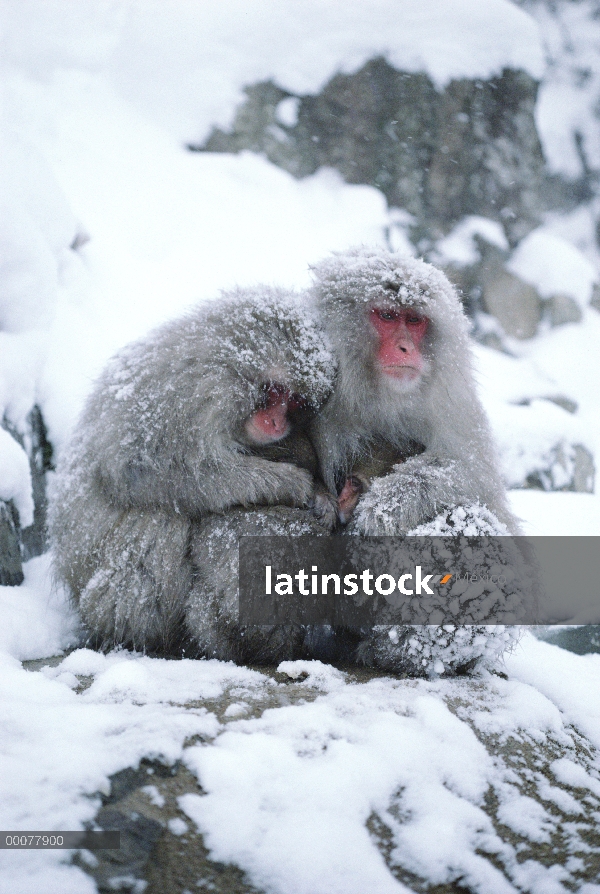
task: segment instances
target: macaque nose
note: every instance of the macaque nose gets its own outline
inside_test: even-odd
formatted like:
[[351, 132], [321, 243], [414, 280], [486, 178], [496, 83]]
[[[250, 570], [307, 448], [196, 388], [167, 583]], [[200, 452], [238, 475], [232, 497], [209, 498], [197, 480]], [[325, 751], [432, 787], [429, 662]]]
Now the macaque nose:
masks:
[[398, 349], [404, 353], [410, 353], [415, 347], [413, 338], [404, 321], [401, 321], [396, 334], [395, 342]]
[[283, 401], [268, 414], [268, 423], [274, 434], [279, 434], [284, 432], [287, 427], [287, 404]]

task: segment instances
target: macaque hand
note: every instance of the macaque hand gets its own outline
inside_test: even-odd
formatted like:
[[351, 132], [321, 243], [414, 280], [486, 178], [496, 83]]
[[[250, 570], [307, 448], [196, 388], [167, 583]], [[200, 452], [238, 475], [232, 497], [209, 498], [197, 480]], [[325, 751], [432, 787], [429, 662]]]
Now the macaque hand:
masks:
[[373, 480], [367, 493], [361, 496], [356, 509], [351, 517], [351, 531], [365, 536], [399, 536], [407, 533], [410, 524], [404, 511], [404, 502], [401, 484], [396, 475], [392, 474]]
[[317, 520], [323, 527], [327, 531], [331, 533], [336, 526], [338, 519], [338, 510], [337, 499], [322, 487], [317, 485], [309, 507]]
[[270, 501], [274, 506], [278, 504], [301, 508], [309, 507], [312, 501], [314, 490], [313, 478], [309, 472], [291, 463], [280, 462], [282, 463], [269, 463], [276, 468], [276, 478]]
[[337, 502], [338, 516], [340, 524], [346, 525], [350, 522], [360, 498], [368, 488], [367, 482], [357, 475], [352, 475], [347, 478], [339, 495]]
[[453, 503], [446, 497], [458, 476], [453, 462], [442, 464], [434, 460], [425, 460], [420, 456], [395, 467], [393, 472], [373, 480], [369, 490], [360, 500], [352, 522], [353, 530], [364, 536], [404, 536], [424, 522], [431, 520]]

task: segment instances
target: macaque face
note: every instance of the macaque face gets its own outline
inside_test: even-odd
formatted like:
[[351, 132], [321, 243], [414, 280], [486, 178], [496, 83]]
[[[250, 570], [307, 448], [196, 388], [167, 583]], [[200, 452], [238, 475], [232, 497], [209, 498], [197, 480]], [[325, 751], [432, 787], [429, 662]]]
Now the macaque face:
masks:
[[418, 311], [410, 308], [384, 308], [372, 308], [369, 315], [371, 324], [379, 337], [377, 356], [378, 365], [383, 375], [403, 383], [415, 382], [420, 377], [424, 369], [425, 362], [420, 346], [429, 326], [429, 320]]
[[260, 405], [244, 424], [245, 433], [251, 443], [258, 445], [264, 445], [280, 441], [289, 434], [291, 427], [290, 417], [307, 406], [307, 401], [299, 394], [290, 392], [285, 386], [278, 384], [271, 384], [264, 386], [262, 399]]

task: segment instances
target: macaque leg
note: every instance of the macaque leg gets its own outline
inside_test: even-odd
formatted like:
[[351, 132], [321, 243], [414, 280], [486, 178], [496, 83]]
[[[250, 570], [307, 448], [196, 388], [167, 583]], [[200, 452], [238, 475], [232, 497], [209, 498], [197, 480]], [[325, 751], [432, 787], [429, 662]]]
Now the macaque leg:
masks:
[[97, 569], [81, 594], [79, 606], [82, 618], [97, 644], [104, 648], [122, 645], [141, 651], [181, 654], [183, 608], [191, 587], [192, 570], [188, 555], [189, 521], [184, 517], [158, 511], [152, 512], [126, 511], [98, 546], [95, 557]]
[[275, 536], [327, 535], [310, 511], [280, 506], [250, 509], [235, 508], [221, 515], [210, 516], [192, 526], [190, 551], [194, 569], [194, 579], [191, 593], [185, 609], [185, 624], [198, 654], [204, 657], [250, 664], [271, 664], [303, 658], [331, 659], [336, 653], [336, 636], [332, 628], [296, 624], [244, 625], [239, 624], [239, 539], [244, 535]]

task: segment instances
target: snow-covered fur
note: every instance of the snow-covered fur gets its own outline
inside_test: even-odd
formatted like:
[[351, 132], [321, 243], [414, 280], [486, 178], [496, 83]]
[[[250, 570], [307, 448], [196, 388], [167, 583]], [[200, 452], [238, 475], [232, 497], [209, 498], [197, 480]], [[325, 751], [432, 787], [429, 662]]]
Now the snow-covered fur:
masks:
[[232, 660], [240, 663], [269, 664], [306, 657], [322, 657], [311, 643], [311, 631], [302, 625], [241, 626], [239, 622], [239, 541], [242, 536], [280, 536], [325, 535], [325, 530], [309, 512], [301, 509], [279, 506], [249, 510], [233, 508], [222, 514], [209, 516], [192, 527], [190, 551], [195, 571], [191, 594], [185, 609], [185, 623], [196, 651], [205, 657]]
[[[232, 506], [269, 505], [305, 506], [314, 494], [311, 472], [291, 462], [267, 460], [247, 442], [242, 425], [258, 405], [264, 385], [275, 381], [304, 396], [316, 410], [329, 395], [336, 365], [311, 314], [294, 293], [266, 286], [225, 292], [219, 300], [199, 307], [122, 350], [107, 366], [88, 400], [71, 445], [59, 467], [50, 513], [50, 534], [56, 573], [68, 586], [94, 636], [104, 646], [123, 644], [139, 649], [170, 651], [179, 639], [184, 605], [191, 587], [190, 524], [209, 513], [221, 512]], [[280, 459], [285, 460], [284, 444], [292, 442], [294, 434], [281, 443]]]
[[[361, 498], [346, 533], [360, 535], [496, 536], [519, 533], [518, 523], [509, 510], [487, 419], [476, 392], [468, 332], [468, 322], [456, 292], [442, 272], [427, 263], [378, 248], [360, 247], [329, 257], [314, 268], [313, 295], [340, 364], [334, 393], [314, 424], [313, 442], [317, 449], [325, 482], [333, 489], [355, 470], [378, 459], [378, 451], [389, 454], [391, 448], [407, 459], [370, 481], [369, 489]], [[422, 675], [459, 672], [478, 666], [495, 667], [504, 651], [516, 642], [521, 634], [520, 626], [422, 625], [380, 626], [363, 632], [354, 657], [360, 663], [399, 673]], [[421, 347], [426, 361], [422, 377], [414, 387], [402, 389], [383, 380], [376, 366], [377, 334], [367, 321], [371, 308], [413, 307], [431, 321]], [[489, 620], [497, 620], [492, 607]]]
[[450, 625], [438, 625], [418, 626], [404, 625], [391, 627], [374, 627], [369, 636], [362, 640], [357, 650], [357, 660], [364, 665], [416, 677], [452, 676], [482, 669], [493, 671], [501, 670], [503, 654], [512, 651], [523, 635], [524, 628], [520, 626]]
[[[467, 507], [460, 506], [442, 513], [437, 518], [412, 530], [401, 551], [391, 545], [389, 567], [399, 575], [401, 571], [393, 566], [396, 558], [401, 564], [414, 546], [416, 563], [422, 556], [425, 543], [433, 567], [442, 573], [451, 572], [454, 579], [447, 589], [420, 597], [414, 611], [420, 623], [389, 626], [379, 625], [365, 632], [354, 656], [359, 663], [413, 676], [450, 675], [476, 669], [499, 670], [504, 653], [513, 649], [526, 629], [518, 622], [532, 622], [536, 617], [538, 580], [536, 564], [523, 539], [506, 536], [509, 532], [484, 505], [475, 504]], [[477, 571], [476, 580], [465, 580], [465, 572], [471, 572]], [[500, 574], [506, 579], [501, 587], [494, 583]], [[454, 624], [448, 614], [457, 616]], [[439, 623], [440, 616], [445, 616], [445, 623]]]
[[[519, 528], [508, 507], [488, 422], [475, 389], [467, 320], [457, 294], [444, 274], [430, 264], [376, 247], [359, 247], [329, 257], [314, 267], [313, 295], [340, 365], [334, 393], [314, 423], [314, 439], [326, 484], [333, 490], [381, 440], [411, 458], [375, 480], [361, 500], [354, 519], [354, 528], [363, 535], [400, 535], [436, 517], [444, 509], [481, 502], [514, 534]], [[427, 364], [421, 379], [412, 388], [399, 389], [396, 383], [383, 380], [376, 367], [377, 334], [368, 321], [369, 309], [411, 306], [431, 320], [421, 347]], [[415, 442], [425, 448], [421, 455], [411, 456]]]

